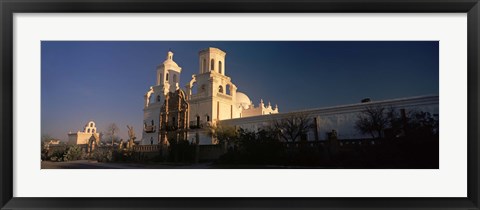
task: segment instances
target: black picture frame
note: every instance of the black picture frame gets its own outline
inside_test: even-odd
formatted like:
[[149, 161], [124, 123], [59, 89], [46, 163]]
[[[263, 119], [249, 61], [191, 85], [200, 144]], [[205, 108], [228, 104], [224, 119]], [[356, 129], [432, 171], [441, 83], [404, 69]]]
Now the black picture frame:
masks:
[[[299, 1], [291, 0], [258, 0], [254, 1], [240, 0], [227, 1], [215, 0], [140, 0], [96, 0], [84, 1], [74, 0], [70, 1], [64, 0], [0, 0], [1, 14], [1, 81], [1, 137], [0, 152], [1, 159], [0, 172], [0, 206], [4, 209], [65, 209], [69, 208], [84, 209], [221, 209], [271, 209], [275, 208], [290, 209], [354, 209], [390, 208], [403, 209], [479, 209], [479, 129], [479, 85], [479, 20], [480, 6], [478, 0], [379, 0], [303, 0]], [[468, 167], [468, 185], [466, 198], [24, 198], [13, 197], [13, 126], [13, 112], [15, 108], [13, 100], [13, 14], [18, 13], [86, 13], [151, 13], [155, 12], [168, 13], [195, 13], [210, 12], [235, 13], [260, 12], [273, 13], [286, 12], [305, 13], [309, 12], [352, 13], [467, 13], [468, 23]]]

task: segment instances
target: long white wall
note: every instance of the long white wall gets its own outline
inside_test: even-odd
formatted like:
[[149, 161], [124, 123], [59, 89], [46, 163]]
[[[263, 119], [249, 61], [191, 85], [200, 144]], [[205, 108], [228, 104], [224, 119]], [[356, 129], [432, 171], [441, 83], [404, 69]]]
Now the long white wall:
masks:
[[[327, 132], [331, 132], [332, 130], [336, 130], [339, 139], [349, 139], [368, 138], [369, 136], [361, 135], [354, 127], [355, 122], [359, 113], [369, 106], [383, 106], [387, 108], [393, 107], [397, 110], [404, 109], [407, 111], [424, 111], [432, 114], [438, 116], [439, 112], [439, 96], [418, 96], [420, 97], [402, 98], [396, 99], [353, 104], [330, 107], [304, 110], [286, 113], [258, 116], [225, 120], [220, 121], [224, 125], [235, 126], [252, 131], [256, 131], [262, 127], [267, 125], [272, 122], [284, 118], [290, 114], [298, 113], [299, 114], [306, 114], [312, 119], [316, 118], [318, 135], [319, 140], [325, 140], [327, 137]], [[313, 128], [307, 135], [308, 140], [315, 140], [315, 133]]]

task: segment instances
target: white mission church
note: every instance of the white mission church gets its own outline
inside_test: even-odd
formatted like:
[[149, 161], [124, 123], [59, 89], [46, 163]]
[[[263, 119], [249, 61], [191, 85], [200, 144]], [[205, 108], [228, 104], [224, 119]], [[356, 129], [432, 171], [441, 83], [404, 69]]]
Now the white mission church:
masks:
[[314, 126], [307, 136], [308, 140], [325, 140], [327, 132], [336, 130], [339, 139], [355, 139], [364, 137], [354, 130], [354, 123], [359, 112], [371, 105], [379, 105], [409, 110], [426, 111], [438, 117], [439, 109], [439, 96], [424, 96], [354, 104], [332, 107], [313, 109], [287, 113], [279, 113], [278, 105], [265, 104], [261, 101], [255, 106], [246, 94], [238, 91], [234, 81], [226, 75], [225, 52], [217, 48], [210, 47], [199, 52], [199, 73], [191, 76], [190, 82], [182, 89], [179, 83], [182, 69], [174, 60], [174, 53], [169, 51], [164, 62], [157, 67], [156, 78], [156, 84], [149, 89], [144, 97], [144, 116], [142, 137], [140, 144], [147, 145], [168, 144], [167, 135], [169, 131], [185, 130], [184, 139], [192, 140], [197, 139], [202, 144], [211, 144], [216, 142], [202, 128], [208, 125], [214, 125], [218, 123], [255, 130], [265, 125], [273, 120], [280, 119], [292, 113], [299, 113], [306, 114], [313, 119]]
[[278, 113], [278, 106], [272, 107], [272, 104], [264, 104], [262, 100], [256, 107], [246, 94], [238, 91], [231, 78], [226, 75], [225, 60], [226, 53], [218, 48], [210, 47], [199, 52], [199, 73], [192, 76], [191, 80], [185, 87], [185, 91], [180, 88], [179, 82], [182, 69], [173, 59], [173, 52], [169, 51], [165, 61], [157, 67], [156, 80], [156, 85], [150, 87], [149, 91], [145, 94], [144, 113], [144, 126], [141, 144], [155, 144], [162, 143], [161, 131], [181, 128], [188, 129], [202, 128], [208, 125], [213, 125], [222, 120], [248, 117], [253, 116], [274, 114]]

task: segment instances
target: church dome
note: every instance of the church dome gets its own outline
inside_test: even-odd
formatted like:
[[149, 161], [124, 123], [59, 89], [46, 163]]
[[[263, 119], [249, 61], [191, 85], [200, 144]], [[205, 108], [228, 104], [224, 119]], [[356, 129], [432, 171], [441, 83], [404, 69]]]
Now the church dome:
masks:
[[166, 66], [179, 67], [177, 63], [175, 61], [168, 59], [164, 61], [163, 64], [164, 65]]
[[173, 60], [173, 52], [169, 51], [168, 50], [166, 59], [163, 63], [164, 66], [177, 67], [179, 67], [177, 63]]
[[236, 103], [237, 107], [243, 107], [244, 109], [248, 109], [251, 103], [251, 101], [247, 95], [241, 92], [236, 91]]

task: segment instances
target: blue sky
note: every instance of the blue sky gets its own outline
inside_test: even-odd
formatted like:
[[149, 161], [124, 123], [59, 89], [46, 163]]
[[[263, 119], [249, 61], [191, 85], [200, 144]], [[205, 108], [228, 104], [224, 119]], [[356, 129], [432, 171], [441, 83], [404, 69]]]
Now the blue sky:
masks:
[[109, 123], [116, 123], [120, 129], [120, 136], [125, 139], [127, 135], [126, 125], [133, 125], [137, 134], [137, 138], [141, 138], [141, 128], [143, 120], [143, 98], [146, 91], [155, 84], [156, 66], [163, 62], [169, 49], [174, 52], [174, 59], [182, 68], [180, 80], [182, 88], [191, 80], [191, 74], [198, 74], [198, 51], [208, 47], [216, 47], [226, 51], [225, 71], [240, 91], [246, 93], [256, 105], [262, 99], [267, 103], [278, 104], [280, 112], [355, 103], [366, 97], [376, 100], [425, 95], [439, 95], [439, 51], [438, 42], [433, 41], [267, 41], [113, 41], [42, 41], [41, 52], [41, 132], [66, 141], [68, 132], [80, 130], [90, 120], [95, 120], [99, 131], [104, 131]]

